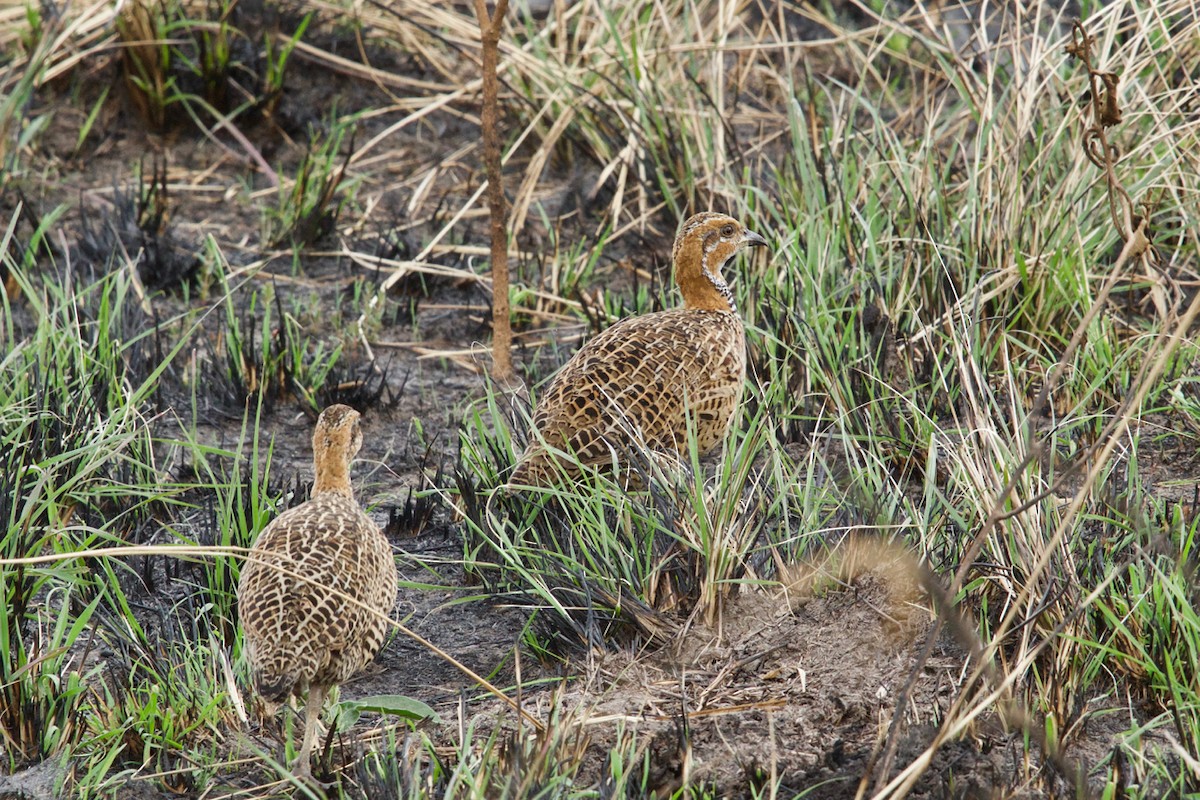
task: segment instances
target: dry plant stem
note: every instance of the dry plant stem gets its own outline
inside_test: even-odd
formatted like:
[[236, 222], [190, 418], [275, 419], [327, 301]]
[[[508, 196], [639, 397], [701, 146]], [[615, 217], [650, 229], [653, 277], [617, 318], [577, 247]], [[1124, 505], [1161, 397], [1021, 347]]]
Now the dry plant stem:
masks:
[[[945, 717], [953, 722], [940, 730], [926, 750], [893, 780], [872, 796], [878, 800], [887, 797], [903, 797], [919, 779], [941, 745], [964, 732], [968, 724], [994, 703], [1002, 703], [1018, 674], [1022, 673], [1080, 611], [1088, 607], [1121, 572], [1114, 568], [1102, 584], [1094, 589], [1056, 628], [1054, 632], [1025, 654], [1020, 665], [1002, 676], [987, 657], [978, 658], [976, 668], [964, 683], [958, 700]], [[1050, 556], [1062, 543], [1083, 506], [1092, 486], [1130, 425], [1133, 410], [1139, 406], [1164, 370], [1179, 344], [1186, 340], [1188, 332], [1200, 313], [1200, 295], [1197, 295], [1167, 338], [1168, 342], [1156, 359], [1121, 416], [1118, 425], [1095, 460], [1035, 565], [1031, 568], [1030, 579], [1013, 606], [1019, 607], [1048, 565]], [[1041, 746], [1046, 756], [1059, 766], [1060, 773], [1077, 788], [1082, 776], [1072, 764], [1059, 753], [1050, 752], [1042, 729], [1025, 709], [1000, 707], [1007, 722], [1015, 722]], [[982, 677], [987, 677], [994, 688], [962, 716], [958, 715], [961, 699], [966, 697]], [[992, 642], [1002, 642], [1012, 621], [1012, 615], [1007, 615], [997, 628]], [[1134, 249], [1139, 238], [1136, 231], [1126, 246], [1126, 251]], [[945, 612], [937, 617], [935, 628], [948, 616]], [[974, 656], [978, 637], [971, 631], [975, 641], [970, 648]], [[954, 594], [948, 592], [943, 596], [952, 603]]]
[[[374, 353], [367, 335], [366, 324], [369, 313], [378, 307], [390, 289], [414, 268], [433, 269], [437, 266], [424, 263], [432, 251], [472, 208], [489, 186], [485, 182], [477, 188], [412, 260], [401, 262], [383, 262], [394, 268], [372, 296], [357, 321], [357, 336], [369, 361], [374, 359]], [[351, 157], [350, 164], [355, 164], [368, 152], [390, 136], [439, 109], [479, 91], [482, 84], [482, 80], [476, 80], [434, 99], [382, 131], [366, 143]], [[535, 42], [544, 39], [554, 31], [554, 27], [548, 26], [534, 37], [524, 43], [514, 56], [518, 60], [522, 53], [528, 52]], [[536, 127], [531, 122], [513, 144], [510, 153], [521, 145]], [[483, 278], [473, 273], [465, 275], [460, 271], [463, 277], [484, 282]], [[386, 11], [390, 9], [375, 0], [369, 0], [370, 4]], [[497, 67], [497, 73], [515, 62], [509, 60]], [[625, 229], [618, 229], [614, 235], [622, 234]], [[626, 227], [632, 227], [633, 221]]]
[[[157, 555], [200, 558], [221, 557], [238, 557], [282, 571], [289, 577], [311, 584], [317, 583], [311, 578], [280, 566], [277, 561], [255, 558], [249, 548], [225, 546], [159, 545], [137, 545], [92, 549], [79, 551], [18, 558], [0, 558], [0, 567], [17, 566], [31, 566], [56, 563], [78, 559], [103, 558], [122, 558]], [[492, 694], [504, 702], [539, 731], [544, 731], [544, 725], [489, 681], [419, 634], [398, 622], [386, 617], [389, 625], [428, 649]], [[374, 615], [379, 614], [360, 600], [335, 591], [336, 595], [344, 601], [356, 605]]]
[[[1129, 240], [1131, 228], [1131, 200], [1115, 176], [1116, 151], [1106, 138], [1106, 128], [1121, 121], [1121, 112], [1116, 103], [1115, 93], [1118, 76], [1114, 73], [1102, 73], [1093, 68], [1091, 58], [1091, 48], [1095, 40], [1088, 34], [1079, 20], [1072, 22], [1072, 44], [1067, 47], [1067, 53], [1082, 61], [1088, 74], [1091, 97], [1090, 107], [1093, 113], [1093, 123], [1085, 130], [1083, 140], [1085, 154], [1094, 165], [1104, 170], [1106, 183], [1109, 190], [1110, 212], [1114, 226], [1124, 239]], [[1118, 214], [1118, 200], [1122, 213]]]
[[[1131, 412], [1142, 400], [1200, 308], [1200, 296], [1193, 302], [1177, 332], [1147, 375], [1143, 373], [1138, 389], [1125, 403], [1117, 420], [1105, 427], [1105, 436], [1077, 457], [1054, 485], [1011, 511], [1001, 511], [1021, 477], [1043, 448], [1036, 438], [1035, 423], [1072, 356], [1113, 289], [1124, 265], [1135, 258], [1146, 259], [1151, 247], [1144, 219], [1134, 228], [1130, 199], [1116, 177], [1114, 165], [1117, 155], [1105, 136], [1105, 128], [1120, 121], [1120, 111], [1114, 100], [1115, 78], [1091, 68], [1091, 39], [1079, 21], [1074, 22], [1073, 41], [1067, 52], [1081, 60], [1087, 69], [1091, 98], [1092, 121], [1083, 135], [1083, 151], [1094, 164], [1104, 170], [1113, 226], [1126, 242], [1103, 285], [1036, 397], [1026, 426], [1026, 452], [992, 506], [988, 516], [970, 544], [945, 596], [951, 604], [988, 536], [1000, 522], [1028, 510], [1046, 498], [1091, 458], [1093, 463], [1082, 486], [1035, 565], [1021, 595], [1026, 595], [1049, 563], [1050, 553], [1059, 545], [1080, 509], [1093, 480], [1109, 459], [1119, 437], [1128, 427]], [[874, 769], [874, 756], [865, 772], [856, 796], [864, 796], [869, 776], [875, 776], [876, 798], [885, 795], [897, 782], [880, 787], [890, 774], [899, 742], [899, 723], [920, 669], [928, 661], [951, 605], [938, 614], [927, 638], [926, 644], [903, 690], [898, 695], [879, 770]], [[975, 643], [969, 648], [977, 658], [977, 667], [964, 685], [963, 695], [984, 674], [994, 686], [999, 685], [995, 668], [988, 659], [980, 658]], [[994, 641], [1002, 641], [1012, 619], [1007, 615], [994, 635]], [[927, 752], [931, 755], [945, 738], [939, 734]], [[909, 777], [906, 788], [924, 771], [924, 766]], [[1098, 458], [1092, 459], [1101, 442], [1105, 444]], [[1123, 212], [1124, 220], [1117, 213], [1118, 204]], [[1099, 91], [1102, 80], [1107, 91]], [[1066, 769], [1063, 774], [1076, 777]]]
[[474, 5], [481, 32], [481, 71], [483, 98], [481, 117], [484, 161], [488, 185], [487, 191], [491, 234], [491, 255], [493, 302], [493, 378], [500, 383], [508, 383], [513, 377], [509, 291], [507, 216], [507, 206], [502, 183], [501, 154], [498, 114], [498, 48], [502, 24], [509, 0], [497, 0], [492, 15], [488, 15], [485, 0], [475, 0]]

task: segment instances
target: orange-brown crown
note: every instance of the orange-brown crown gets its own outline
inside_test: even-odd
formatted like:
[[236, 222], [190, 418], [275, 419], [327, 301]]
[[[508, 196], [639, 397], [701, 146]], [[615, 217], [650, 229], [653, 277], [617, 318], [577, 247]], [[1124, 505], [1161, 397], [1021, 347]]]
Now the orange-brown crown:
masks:
[[768, 242], [762, 236], [749, 230], [736, 220], [726, 215], [714, 212], [701, 212], [685, 221], [675, 241], [672, 254], [676, 281], [682, 293], [685, 307], [704, 310], [737, 311], [731, 290], [722, 276], [722, 269], [746, 246], [767, 246]]
[[313, 495], [323, 492], [333, 492], [350, 496], [351, 490], [349, 475], [351, 461], [359, 451], [363, 441], [360, 424], [361, 414], [348, 406], [339, 404], [327, 408], [319, 415], [313, 436], [315, 479]]

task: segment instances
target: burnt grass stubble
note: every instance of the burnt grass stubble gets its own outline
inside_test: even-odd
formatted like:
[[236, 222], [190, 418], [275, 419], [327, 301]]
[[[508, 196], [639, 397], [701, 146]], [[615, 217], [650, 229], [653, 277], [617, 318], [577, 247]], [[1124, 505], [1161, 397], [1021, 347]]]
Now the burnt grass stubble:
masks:
[[[650, 744], [652, 783], [666, 792], [680, 784], [685, 766], [720, 795], [741, 796], [777, 777], [782, 788], [816, 798], [853, 797], [875, 741], [890, 721], [895, 692], [911, 675], [930, 626], [927, 597], [866, 571], [845, 588], [800, 603], [758, 593], [740, 597], [727, 608], [721, 635], [697, 626], [676, 646], [643, 648], [628, 642], [583, 658], [567, 647], [565, 663], [543, 665], [527, 654], [521, 661], [524, 680], [588, 673], [565, 687], [564, 701], [637, 720]], [[355, 472], [357, 491], [394, 544], [402, 579], [445, 588], [401, 588], [396, 617], [498, 685], [509, 685], [528, 614], [485, 598], [451, 603], [481, 590], [460, 567], [462, 526], [444, 504], [419, 490], [453, 484], [460, 409], [485, 391], [484, 379], [460, 367], [421, 359], [405, 347], [383, 350], [374, 364], [350, 346], [317, 394], [318, 406], [345, 401], [364, 411], [365, 445]], [[258, 211], [196, 193], [166, 191], [168, 169], [204, 170], [223, 154], [194, 134], [148, 135], [115, 92], [87, 158], [75, 157], [70, 94], [50, 91], [38, 101], [60, 108], [37, 156], [58, 169], [62, 180], [25, 195], [26, 225], [61, 202], [71, 207], [62, 228], [70, 250], [39, 259], [49, 269], [71, 268], [84, 283], [126, 262], [114, 253], [139, 254], [139, 277], [149, 299], [148, 312], [127, 304], [123, 335], [153, 330], [126, 358], [134, 380], [151, 373], [183, 332], [184, 297], [198, 310], [202, 235], [215, 235], [234, 267], [260, 257]], [[170, 659], [173, 641], [233, 638], [229, 623], [206, 614], [214, 580], [232, 588], [235, 575], [226, 567], [151, 557], [129, 560], [119, 578], [146, 633], [145, 640], [125, 638], [111, 612], [98, 618], [103, 642], [88, 655], [106, 684], [119, 688], [141, 658]], [[259, 396], [235, 367], [221, 361], [222, 310], [214, 309], [193, 336], [200, 363], [197, 393], [187, 384], [183, 367], [190, 345], [163, 374], [147, 411], [157, 435], [168, 440], [195, 412], [200, 440], [236, 450], [247, 413], [252, 420]], [[401, 634], [394, 636], [371, 667], [343, 687], [342, 698], [401, 692], [426, 701], [452, 720], [458, 703], [515, 724], [494, 700], [474, 700], [477, 687], [437, 655]], [[1021, 784], [1029, 767], [1019, 735], [990, 719], [968, 739], [945, 746], [911, 797], [978, 797]], [[486, 315], [422, 309], [428, 305], [487, 305], [481, 288], [427, 278], [403, 283], [388, 301], [381, 338], [404, 341], [414, 328], [425, 343], [463, 348], [487, 338]], [[268, 494], [287, 506], [305, 499], [311, 478], [309, 435], [314, 414], [286, 377], [262, 392], [260, 458], [272, 447]], [[300, 285], [290, 280], [291, 258], [284, 256], [234, 295], [243, 332], [255, 330], [263, 308], [250, 309], [250, 294], [272, 282], [278, 307], [289, 292], [317, 291], [324, 306], [358, 280], [369, 289], [384, 277], [330, 257], [303, 257]], [[219, 542], [213, 498], [193, 488], [176, 504], [157, 504], [121, 519], [120, 536], [130, 543], [172, 542], [178, 533], [201, 544]], [[904, 731], [897, 763], [904, 764], [931, 740], [964, 661], [963, 651], [944, 632], [916, 682], [911, 704], [924, 716]], [[289, 87], [274, 124], [299, 142], [327, 98], [336, 96], [344, 113], [379, 101], [373, 89], [323, 70], [308, 68]], [[273, 780], [261, 766], [219, 770], [208, 788], [184, 778], [130, 781], [119, 797], [221, 796]], [[408, 143], [416, 159], [437, 160], [439, 151], [479, 134], [454, 115], [440, 115], [441, 135]], [[32, 764], [25, 772], [0, 778], [0, 798], [46, 797], [57, 773]], [[396, 238], [376, 230], [378, 253], [403, 257], [443, 221], [436, 213], [430, 223]], [[583, 777], [601, 783], [613, 729], [591, 730]], [[553, 358], [517, 348], [528, 378], [546, 377], [570, 353], [551, 348]], [[204, 465], [179, 461], [164, 469], [180, 485], [201, 480]], [[353, 732], [333, 738], [335, 765], [362, 754]], [[1105, 756], [1109, 731], [1099, 730], [1079, 746], [1089, 764]], [[264, 123], [256, 130], [265, 153], [281, 148], [279, 131]], [[253, 725], [244, 735], [278, 755], [271, 733]], [[727, 710], [687, 720], [684, 713], [707, 705]], [[238, 168], [228, 161], [214, 174], [238, 181]], [[273, 348], [288, 345], [278, 314]], [[233, 735], [217, 749], [245, 754]], [[413, 441], [413, 420], [420, 420], [425, 441]], [[157, 768], [178, 770], [184, 763], [168, 758]], [[219, 474], [232, 475], [231, 464], [208, 464]], [[484, 225], [477, 224], [471, 241], [485, 241]], [[91, 524], [105, 525], [99, 508]]]

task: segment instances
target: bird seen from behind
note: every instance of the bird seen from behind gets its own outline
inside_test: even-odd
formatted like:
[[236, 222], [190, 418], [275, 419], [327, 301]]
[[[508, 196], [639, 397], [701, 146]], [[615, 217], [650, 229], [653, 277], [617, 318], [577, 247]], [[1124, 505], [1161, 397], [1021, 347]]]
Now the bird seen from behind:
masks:
[[307, 694], [304, 739], [293, 774], [302, 779], [311, 779], [311, 756], [324, 699], [330, 688], [347, 680], [376, 656], [382, 646], [399, 586], [393, 552], [385, 536], [354, 500], [350, 480], [350, 464], [363, 443], [359, 413], [343, 404], [327, 407], [318, 418], [313, 438], [315, 479], [310, 500], [280, 514], [262, 530], [241, 573], [238, 590], [239, 618], [244, 634], [244, 649], [256, 690], [271, 711], [291, 697]]

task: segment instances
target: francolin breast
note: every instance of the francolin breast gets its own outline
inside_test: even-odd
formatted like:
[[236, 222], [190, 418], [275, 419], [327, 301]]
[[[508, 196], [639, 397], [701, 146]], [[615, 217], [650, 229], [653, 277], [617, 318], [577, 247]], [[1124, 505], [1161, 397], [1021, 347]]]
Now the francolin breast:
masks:
[[362, 445], [359, 412], [343, 405], [332, 405], [320, 414], [313, 437], [315, 479], [310, 500], [282, 513], [263, 529], [242, 571], [238, 588], [239, 616], [244, 635], [244, 646], [256, 691], [271, 707], [307, 693], [304, 741], [293, 773], [299, 778], [311, 779], [310, 759], [326, 691], [349, 678], [373, 659], [382, 646], [397, 593], [397, 573], [392, 550], [385, 536], [353, 499], [349, 466]]
[[580, 469], [570, 460], [557, 458], [557, 452], [571, 452], [582, 466], [609, 464], [633, 445], [653, 450], [687, 454], [689, 426], [694, 433], [698, 452], [705, 454], [724, 439], [741, 399], [746, 372], [744, 327], [722, 271], [746, 246], [766, 246], [768, 241], [725, 214], [704, 212], [687, 219], [674, 242], [672, 257], [675, 278], [685, 307], [622, 320], [587, 342], [557, 373], [535, 407], [529, 444], [520, 458], [509, 484], [541, 486], [577, 476]]

